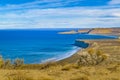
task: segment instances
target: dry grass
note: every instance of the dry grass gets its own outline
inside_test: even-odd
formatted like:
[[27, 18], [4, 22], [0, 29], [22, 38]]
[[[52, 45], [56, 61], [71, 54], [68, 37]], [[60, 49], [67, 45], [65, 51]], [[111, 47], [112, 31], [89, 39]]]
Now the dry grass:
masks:
[[69, 80], [88, 80], [90, 79], [86, 76], [78, 76], [76, 77]]
[[120, 78], [119, 76], [120, 72], [120, 65], [116, 63], [117, 64], [111, 64], [108, 66], [89, 66], [79, 67], [78, 65], [74, 66], [72, 65], [74, 64], [67, 64], [63, 66], [57, 65], [59, 66], [53, 66], [45, 69], [39, 70], [30, 70], [24, 69], [26, 70], [0, 70], [0, 79], [3, 80], [115, 80], [113, 79], [119, 80]]
[[[118, 43], [120, 42], [118, 41], [114, 40], [116, 41], [93, 41], [96, 42], [96, 45], [95, 44], [92, 48], [88, 48], [82, 51], [84, 53], [79, 52], [76, 54], [80, 54], [76, 56], [72, 56], [74, 57], [70, 59], [73, 60], [74, 63], [70, 63], [69, 61], [64, 64], [59, 64], [52, 62], [54, 63], [48, 63], [40, 65], [41, 64], [32, 64], [27, 65], [25, 64], [20, 67], [13, 69], [0, 69], [0, 80], [120, 80], [120, 60], [120, 50], [118, 50], [120, 47]], [[88, 66], [88, 61], [86, 66], [86, 61], [82, 66], [77, 63], [77, 59], [78, 61], [81, 57], [82, 56], [83, 56], [82, 58], [87, 60], [89, 56], [91, 61], [91, 59], [96, 62], [97, 61], [99, 61], [98, 57], [106, 59], [98, 64], [92, 65], [89, 64]], [[109, 55], [109, 58], [106, 58], [105, 54]], [[7, 60], [6, 65], [9, 65], [9, 61], [8, 62]], [[117, 44], [115, 47], [114, 44]], [[98, 43], [99, 45], [98, 47], [97, 45]], [[94, 59], [93, 57], [95, 57], [95, 61]], [[106, 45], [108, 44], [109, 46]], [[86, 56], [87, 53], [87, 58]], [[95, 47], [97, 46], [97, 48]], [[75, 57], [76, 59], [74, 59]], [[112, 58], [112, 62], [111, 60]], [[2, 60], [1, 61], [2, 63]]]
[[110, 35], [120, 35], [120, 28], [95, 28], [89, 33], [92, 34], [102, 34], [107, 35], [105, 34]]

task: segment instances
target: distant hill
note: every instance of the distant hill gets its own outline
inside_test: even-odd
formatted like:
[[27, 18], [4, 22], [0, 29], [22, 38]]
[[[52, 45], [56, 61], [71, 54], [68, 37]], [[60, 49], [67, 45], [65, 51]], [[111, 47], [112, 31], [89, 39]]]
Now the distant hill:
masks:
[[88, 34], [101, 34], [114, 35], [120, 35], [120, 28], [95, 28]]
[[81, 29], [68, 31], [63, 32], [59, 32], [59, 34], [79, 34], [77, 33], [82, 34], [97, 34], [110, 35], [116, 35], [120, 36], [120, 28], [93, 28], [89, 29], [91, 28], [87, 28], [85, 29]]

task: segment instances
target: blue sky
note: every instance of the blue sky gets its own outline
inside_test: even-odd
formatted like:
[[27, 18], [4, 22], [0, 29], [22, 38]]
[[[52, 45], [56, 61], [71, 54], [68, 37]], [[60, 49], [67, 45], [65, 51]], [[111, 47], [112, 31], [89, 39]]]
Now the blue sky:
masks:
[[0, 0], [0, 29], [23, 29], [28, 28], [26, 29], [37, 28], [81, 28], [100, 27], [120, 27], [120, 0]]

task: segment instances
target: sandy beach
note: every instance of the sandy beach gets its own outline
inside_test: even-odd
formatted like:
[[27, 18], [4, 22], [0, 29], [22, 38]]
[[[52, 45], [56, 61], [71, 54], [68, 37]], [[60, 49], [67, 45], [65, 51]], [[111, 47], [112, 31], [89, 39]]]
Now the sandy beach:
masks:
[[62, 60], [55, 62], [50, 62], [42, 64], [24, 64], [20, 66], [16, 67], [8, 66], [10, 67], [2, 68], [0, 70], [0, 79], [5, 80], [42, 80], [120, 80], [119, 73], [120, 75], [120, 39], [108, 39], [86, 40], [87, 39], [83, 40], [77, 40], [78, 42], [80, 41], [84, 41], [84, 43], [88, 43], [90, 45], [86, 48], [83, 48], [79, 50], [71, 56]]
[[[84, 41], [86, 43], [90, 44], [89, 47], [85, 48], [86, 49], [81, 49], [74, 54], [70, 57], [62, 60], [57, 62], [64, 63], [74, 63], [78, 60], [76, 59], [79, 59], [80, 55], [78, 54], [80, 54], [91, 48], [94, 48], [98, 50], [102, 50], [105, 54], [106, 53], [111, 56], [112, 59], [115, 58], [114, 60], [116, 60], [116, 61], [120, 59], [119, 52], [120, 54], [120, 40], [118, 39], [105, 39], [101, 40], [81, 40]], [[117, 56], [117, 60], [116, 58]], [[117, 54], [114, 54], [115, 53]], [[116, 57], [113, 57], [114, 56]]]
[[[27, 64], [23, 65], [20, 67], [13, 69], [7, 70], [9, 69], [1, 69], [0, 72], [0, 79], [4, 80], [8, 80], [8, 78], [12, 78], [11, 79], [15, 78], [17, 80], [18, 78], [22, 78], [26, 80], [28, 79], [37, 80], [119, 80], [120, 78], [119, 76], [120, 72], [120, 40], [118, 39], [115, 39], [111, 40], [86, 40], [84, 41], [90, 44], [90, 46], [88, 48], [79, 50], [79, 51], [70, 57], [59, 61], [57, 62], [53, 62], [42, 64]], [[88, 50], [92, 50], [93, 48], [96, 51], [101, 50], [103, 55], [106, 54], [108, 55], [106, 60], [96, 65], [97, 64], [91, 65], [79, 65], [77, 64], [79, 59], [81, 58], [81, 54], [88, 52]], [[101, 55], [101, 53], [98, 54]], [[13, 74], [15, 75], [12, 75]], [[31, 76], [32, 75], [34, 76]]]
[[120, 0], [0, 0], [0, 80], [120, 80]]

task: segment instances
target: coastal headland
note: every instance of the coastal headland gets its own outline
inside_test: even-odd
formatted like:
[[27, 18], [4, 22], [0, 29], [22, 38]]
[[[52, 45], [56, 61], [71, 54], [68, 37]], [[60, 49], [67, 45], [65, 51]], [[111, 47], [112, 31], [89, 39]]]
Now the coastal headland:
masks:
[[[0, 71], [0, 79], [5, 80], [120, 80], [120, 75], [119, 77], [120, 71], [120, 40], [119, 38], [117, 39], [94, 39], [90, 40], [82, 39], [76, 39], [76, 41], [77, 43], [81, 42], [84, 44], [88, 44], [88, 45], [81, 49], [73, 55], [72, 56], [62, 60], [55, 62], [50, 62], [42, 64], [26, 64], [16, 67], [8, 69], [9, 68], [1, 68]], [[120, 27], [119, 29], [110, 29], [106, 30], [106, 28], [103, 33], [105, 35], [116, 35], [119, 37], [120, 32], [119, 31]], [[102, 32], [97, 30], [100, 30], [98, 29], [92, 29], [90, 33], [95, 34], [102, 34]], [[101, 29], [102, 31], [104, 30], [102, 29]], [[78, 46], [80, 44], [76, 45]]]
[[111, 59], [111, 61], [115, 62], [113, 61], [117, 61], [120, 62], [120, 39], [104, 39], [98, 40], [100, 39], [96, 40], [82, 40], [84, 39], [80, 40], [79, 39], [75, 41], [80, 42], [84, 42], [84, 45], [86, 43], [90, 45], [86, 48], [84, 48], [78, 51], [77, 53], [70, 57], [60, 61], [60, 62], [64, 63], [65, 62], [71, 62], [69, 63], [73, 62], [73, 64], [76, 60], [77, 62], [77, 58], [78, 60], [81, 55], [79, 54], [81, 54], [88, 51], [89, 49], [93, 49], [102, 51], [102, 52], [107, 54], [108, 56], [109, 54], [109, 59]]
[[[17, 67], [13, 69], [0, 69], [0, 79], [5, 80], [19, 80], [20, 77], [20, 80], [119, 80], [120, 78], [119, 76], [120, 72], [120, 40], [118, 39], [112, 39], [110, 40], [85, 40], [83, 41], [90, 44], [89, 47], [85, 48], [81, 50], [80, 50], [76, 53], [70, 57], [57, 62], [51, 62], [43, 64], [25, 64], [19, 67]], [[95, 55], [94, 57], [97, 55], [96, 54], [100, 56], [98, 57], [104, 57], [100, 59], [104, 59], [103, 61], [101, 60], [99, 62], [99, 59], [99, 58], [94, 59], [90, 59], [91, 62], [87, 61], [86, 63], [84, 60], [84, 59], [87, 60], [86, 56], [83, 55], [88, 53], [88, 51], [90, 55], [91, 54]], [[78, 61], [81, 59], [83, 59], [83, 61], [81, 62]], [[98, 52], [96, 53], [94, 54], [94, 52]], [[92, 65], [91, 63], [92, 61]], [[88, 58], [89, 60], [89, 57]]]
[[59, 32], [59, 34], [95, 34], [108, 35], [119, 35], [120, 37], [120, 28], [84, 28], [86, 29], [81, 29], [68, 31], [64, 32]]

